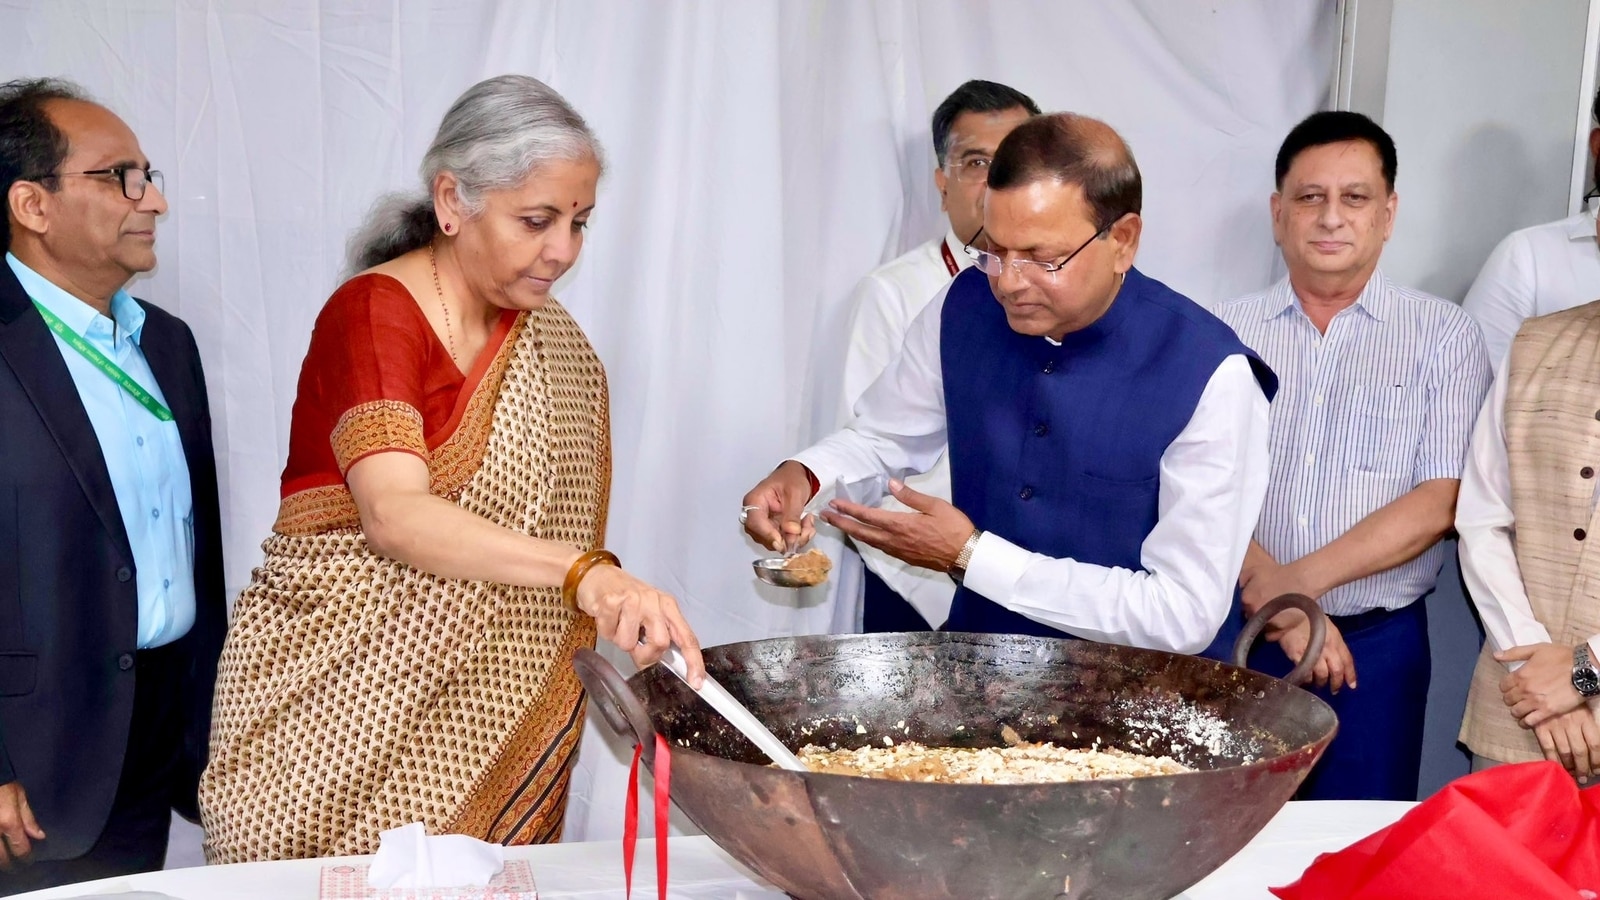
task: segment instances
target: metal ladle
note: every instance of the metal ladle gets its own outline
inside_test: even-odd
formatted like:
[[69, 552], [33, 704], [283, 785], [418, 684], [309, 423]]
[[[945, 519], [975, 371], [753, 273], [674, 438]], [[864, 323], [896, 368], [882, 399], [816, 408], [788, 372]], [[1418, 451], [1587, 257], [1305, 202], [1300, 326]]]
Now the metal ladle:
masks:
[[[781, 587], [796, 589], [814, 586], [826, 580], [826, 575], [819, 581], [814, 582], [802, 577], [787, 567], [787, 563], [797, 554], [799, 547], [798, 538], [792, 539], [785, 534], [785, 551], [782, 556], [761, 558], [752, 562], [753, 569], [758, 579], [766, 583]], [[815, 516], [815, 510], [802, 510], [800, 521], [804, 522], [807, 516]]]
[[758, 579], [766, 583], [781, 587], [797, 589], [815, 586], [823, 581], [811, 581], [800, 576], [797, 572], [786, 567], [789, 557], [773, 557], [754, 560], [752, 566]]
[[[677, 646], [673, 644], [661, 656], [660, 665], [673, 673], [782, 769], [800, 772], [811, 771], [769, 729], [712, 677], [707, 674], [701, 687], [695, 688], [687, 679], [687, 664]], [[605, 685], [605, 692], [591, 692], [591, 698], [603, 716], [620, 733], [648, 734], [653, 730], [643, 706], [614, 667], [596, 652], [587, 648], [580, 648], [574, 655], [573, 663], [581, 679], [588, 685], [592, 676]]]

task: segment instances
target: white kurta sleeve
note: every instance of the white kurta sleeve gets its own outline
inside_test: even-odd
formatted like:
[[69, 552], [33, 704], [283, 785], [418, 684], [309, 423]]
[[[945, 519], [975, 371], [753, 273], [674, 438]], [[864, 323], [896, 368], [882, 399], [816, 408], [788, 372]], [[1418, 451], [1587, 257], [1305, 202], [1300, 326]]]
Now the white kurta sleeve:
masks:
[[1504, 416], [1509, 366], [1502, 365], [1476, 422], [1458, 496], [1455, 525], [1459, 535], [1459, 558], [1462, 575], [1490, 642], [1496, 650], [1551, 641], [1548, 629], [1536, 619], [1523, 583], [1514, 543], [1515, 523], [1512, 507], [1509, 465], [1504, 428]]
[[[860, 281], [851, 296], [851, 320], [835, 427], [842, 427], [852, 421], [856, 403], [902, 349], [908, 329], [918, 312], [938, 290], [938, 286], [948, 281], [943, 259], [921, 247], [912, 253], [929, 257], [914, 267], [903, 258], [890, 268], [869, 274]], [[854, 546], [869, 570], [933, 624], [946, 620], [955, 586], [947, 576], [911, 565], [863, 543]], [[908, 478], [907, 483], [915, 489], [946, 499], [950, 497], [948, 459], [942, 455], [925, 476]], [[884, 497], [878, 507], [903, 513], [910, 510], [891, 497]], [[931, 267], [938, 265], [936, 277]]]
[[878, 378], [864, 392], [855, 407], [855, 415], [849, 425], [793, 457], [807, 467], [825, 487], [837, 479], [852, 483], [880, 473], [897, 479], [929, 470], [944, 450], [947, 430], [939, 352], [941, 315], [948, 285], [926, 306], [908, 328], [903, 345]]
[[1525, 319], [1536, 313], [1533, 252], [1525, 236], [1514, 233], [1501, 240], [1485, 262], [1462, 302], [1462, 308], [1480, 325], [1492, 365], [1502, 366], [1514, 337]]
[[876, 275], [868, 275], [857, 284], [850, 298], [851, 316], [837, 423], [841, 427], [853, 419], [855, 403], [885, 369], [901, 347], [910, 321], [905, 300], [889, 281]]
[[1029, 552], [993, 534], [985, 533], [976, 546], [963, 585], [1006, 608], [1060, 630], [1092, 640], [1185, 653], [1199, 652], [1209, 644], [1229, 613], [1244, 556], [1261, 511], [1268, 483], [1268, 403], [1244, 355], [1227, 357], [1211, 377], [1187, 425], [1160, 458], [1158, 523], [1141, 545], [1141, 571], [1101, 566]]

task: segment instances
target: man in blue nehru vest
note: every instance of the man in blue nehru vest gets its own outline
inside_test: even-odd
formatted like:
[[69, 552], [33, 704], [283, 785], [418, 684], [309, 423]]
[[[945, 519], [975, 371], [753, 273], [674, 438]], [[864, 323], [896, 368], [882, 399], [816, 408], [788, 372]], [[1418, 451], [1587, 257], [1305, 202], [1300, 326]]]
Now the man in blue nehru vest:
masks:
[[[889, 474], [891, 493], [914, 511], [893, 513], [835, 498], [823, 517], [853, 538], [915, 565], [947, 572], [958, 584], [947, 630], [1082, 638], [1186, 653], [1223, 651], [1235, 632], [1234, 587], [1266, 489], [1268, 406], [1277, 380], [1226, 326], [1199, 306], [1133, 268], [1142, 228], [1140, 173], [1129, 149], [1111, 127], [1088, 117], [1057, 113], [1028, 120], [1001, 141], [988, 176], [981, 237], [965, 249], [978, 263], [955, 278], [912, 324], [900, 354], [863, 396], [850, 425], [783, 463], [744, 498], [746, 531], [765, 546], [782, 547], [784, 535], [809, 540], [812, 525], [798, 516], [819, 485]], [[909, 490], [898, 479], [929, 467], [948, 440], [953, 504]]]

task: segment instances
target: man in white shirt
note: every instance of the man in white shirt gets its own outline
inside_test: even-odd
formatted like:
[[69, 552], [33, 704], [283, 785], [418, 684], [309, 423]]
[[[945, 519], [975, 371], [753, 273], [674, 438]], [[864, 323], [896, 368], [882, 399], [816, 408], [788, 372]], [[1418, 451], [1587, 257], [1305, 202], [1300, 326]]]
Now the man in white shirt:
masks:
[[[1478, 326], [1454, 304], [1389, 282], [1377, 268], [1397, 210], [1395, 144], [1377, 123], [1355, 112], [1319, 112], [1293, 128], [1279, 150], [1271, 208], [1275, 236], [1287, 265], [1288, 277], [1264, 292], [1221, 304], [1215, 312], [1278, 372], [1283, 382], [1271, 414], [1272, 472], [1264, 509], [1240, 577], [1247, 614], [1285, 592], [1315, 597], [1330, 618], [1327, 639], [1314, 671], [1315, 689], [1339, 715], [1340, 732], [1300, 790], [1302, 799], [1416, 799], [1430, 661], [1423, 598], [1434, 589], [1446, 549], [1438, 542], [1451, 529], [1459, 478], [1475, 414], [1490, 383], [1490, 366]], [[1306, 651], [1309, 627], [1302, 613], [1280, 615], [1250, 660], [1253, 669], [1285, 675]]]
[[920, 567], [949, 573], [959, 585], [946, 626], [948, 630], [1082, 638], [1189, 654], [1225, 645], [1238, 572], [1266, 486], [1268, 402], [1277, 380], [1214, 315], [1132, 267], [1141, 235], [1142, 182], [1131, 152], [1112, 128], [1088, 117], [1056, 114], [1031, 117], [1002, 140], [989, 171], [983, 214], [984, 245], [973, 268], [958, 275], [912, 323], [901, 351], [863, 396], [851, 425], [785, 462], [744, 497], [746, 532], [769, 548], [810, 534], [799, 516], [820, 485], [927, 471], [948, 445], [953, 502], [936, 499], [891, 480], [891, 492], [913, 512], [886, 511], [835, 498], [823, 518], [856, 540]]
[[[1600, 299], [1600, 247], [1596, 240], [1596, 208], [1592, 200], [1585, 210], [1564, 219], [1519, 230], [1507, 236], [1490, 254], [1461, 305], [1481, 326], [1493, 365], [1498, 370], [1523, 320], [1564, 310]], [[1589, 137], [1590, 148], [1600, 182], [1600, 127], [1593, 128]], [[1596, 96], [1593, 109], [1594, 121], [1600, 126], [1600, 96]]]
[[[961, 248], [982, 226], [981, 204], [989, 164], [1000, 141], [1018, 124], [1040, 111], [1031, 98], [1005, 85], [974, 79], [961, 85], [938, 105], [932, 117], [932, 134], [937, 163], [933, 178], [951, 229], [945, 235], [920, 246], [872, 271], [858, 283], [851, 297], [852, 315], [839, 414], [834, 427], [842, 427], [851, 420], [856, 402], [899, 351], [911, 321], [948, 281], [973, 261]], [[946, 574], [912, 566], [867, 545], [856, 546], [865, 564], [863, 607], [863, 632], [919, 631], [937, 627], [946, 620], [955, 587]], [[947, 500], [950, 496], [948, 464], [942, 454], [932, 470], [907, 480], [916, 491]], [[886, 497], [881, 508], [908, 511], [899, 501]]]
[[1517, 334], [1476, 424], [1457, 509], [1461, 570], [1488, 637], [1473, 678], [1460, 738], [1474, 753], [1474, 768], [1546, 758], [1559, 761], [1583, 783], [1600, 770], [1600, 676], [1594, 661], [1600, 658], [1600, 559], [1586, 553], [1595, 522], [1600, 406], [1600, 303], [1592, 303], [1528, 321]]

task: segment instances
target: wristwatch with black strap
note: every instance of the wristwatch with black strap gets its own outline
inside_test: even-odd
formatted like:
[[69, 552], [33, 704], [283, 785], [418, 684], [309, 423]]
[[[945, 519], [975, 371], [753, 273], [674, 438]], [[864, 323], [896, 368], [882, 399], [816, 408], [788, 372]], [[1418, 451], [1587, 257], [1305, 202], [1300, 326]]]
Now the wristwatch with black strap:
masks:
[[1600, 696], [1600, 669], [1597, 669], [1591, 657], [1589, 645], [1585, 642], [1577, 645], [1573, 651], [1574, 661], [1572, 679], [1573, 686], [1584, 697]]

